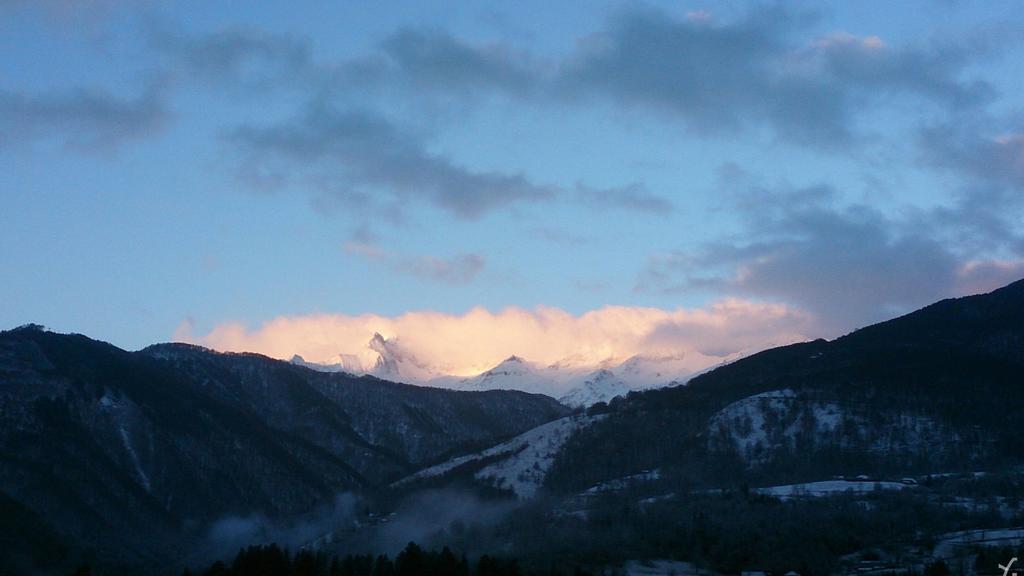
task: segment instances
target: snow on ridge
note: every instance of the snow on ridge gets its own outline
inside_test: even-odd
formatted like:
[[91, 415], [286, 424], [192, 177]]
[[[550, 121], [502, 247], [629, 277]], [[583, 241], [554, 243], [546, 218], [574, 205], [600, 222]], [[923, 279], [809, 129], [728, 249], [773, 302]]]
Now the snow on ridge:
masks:
[[687, 382], [695, 374], [688, 368], [684, 354], [656, 356], [635, 355], [621, 362], [609, 359], [595, 366], [582, 364], [570, 358], [544, 367], [516, 355], [510, 356], [490, 369], [472, 377], [462, 377], [436, 372], [400, 346], [398, 342], [375, 334], [367, 346], [379, 355], [373, 366], [368, 368], [360, 364], [356, 356], [340, 354], [323, 363], [309, 361], [298, 355], [293, 356], [291, 363], [322, 372], [343, 372], [353, 374], [368, 374], [389, 380], [433, 387], [467, 391], [514, 390], [548, 395], [571, 407], [587, 407], [599, 402], [606, 402], [635, 390], [641, 390]]
[[876, 490], [901, 490], [914, 487], [912, 485], [891, 481], [853, 480], [828, 480], [805, 483], [765, 487], [752, 489], [756, 493], [778, 497], [785, 500], [802, 497], [820, 497], [851, 492], [857, 494], [862, 494], [872, 492]]
[[497, 487], [511, 490], [521, 499], [527, 499], [536, 494], [561, 448], [575, 431], [602, 419], [604, 415], [590, 416], [579, 414], [565, 417], [543, 424], [500, 444], [476, 453], [460, 456], [443, 463], [421, 470], [396, 482], [392, 486], [399, 487], [419, 480], [441, 476], [465, 464], [495, 457], [500, 458], [477, 471], [473, 476], [478, 480], [490, 483]]
[[136, 472], [143, 487], [147, 492], [151, 492], [151, 483], [149, 478], [143, 469], [139, 456], [132, 445], [127, 430], [123, 424], [119, 427], [119, 431], [123, 445], [127, 452], [134, 466]]
[[614, 374], [611, 370], [602, 369], [593, 373], [583, 382], [559, 398], [559, 402], [570, 407], [587, 407], [600, 402], [608, 402], [616, 397], [625, 395], [633, 389]]
[[[709, 424], [709, 430], [713, 433], [712, 437], [722, 439], [731, 444], [742, 454], [749, 454], [758, 447], [769, 447], [776, 442], [792, 442], [801, 429], [802, 424], [799, 419], [793, 419], [781, 430], [768, 430], [769, 414], [787, 414], [795, 402], [803, 399], [793, 390], [788, 388], [756, 394], [731, 403], [713, 416]], [[819, 434], [834, 431], [841, 423], [844, 413], [839, 405], [829, 402], [821, 402], [807, 399], [803, 404], [813, 417], [815, 427]], [[769, 436], [773, 431], [782, 435]]]
[[[844, 446], [854, 443], [872, 452], [885, 453], [897, 445], [912, 449], [933, 446], [947, 438], [957, 438], [957, 432], [949, 429], [928, 415], [900, 411], [886, 415], [885, 425], [881, 426], [868, 420], [863, 411], [857, 405], [848, 405], [839, 399], [819, 396], [786, 388], [753, 395], [729, 404], [711, 418], [708, 425], [708, 446], [717, 450], [735, 450], [752, 465], [770, 459], [776, 448], [794, 448], [798, 437], [802, 435], [816, 442], [834, 442]], [[866, 448], [861, 444], [867, 439]]]
[[954, 556], [956, 551], [967, 546], [1017, 546], [1024, 542], [1024, 528], [1010, 528], [975, 529], [953, 532], [939, 537], [933, 552], [933, 558], [949, 558]]
[[645, 470], [636, 474], [604, 481], [596, 484], [581, 493], [582, 495], [591, 496], [606, 492], [611, 492], [624, 489], [638, 483], [655, 481], [661, 479], [661, 471], [659, 467], [651, 470]]

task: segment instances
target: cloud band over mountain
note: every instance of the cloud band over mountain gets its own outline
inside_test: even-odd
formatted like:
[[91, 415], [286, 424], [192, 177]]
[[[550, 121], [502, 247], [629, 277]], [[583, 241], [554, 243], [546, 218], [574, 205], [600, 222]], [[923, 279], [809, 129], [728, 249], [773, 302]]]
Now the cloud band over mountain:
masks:
[[206, 334], [194, 334], [190, 325], [181, 325], [174, 338], [224, 351], [252, 351], [283, 359], [298, 354], [313, 362], [333, 362], [340, 354], [355, 355], [364, 366], [372, 366], [378, 354], [367, 346], [374, 333], [379, 333], [434, 373], [468, 376], [485, 371], [513, 353], [543, 365], [564, 363], [577, 367], [594, 367], [640, 354], [686, 354], [687, 368], [698, 371], [737, 355], [807, 339], [812, 324], [809, 315], [787, 306], [727, 298], [703, 308], [667, 310], [641, 307], [609, 306], [577, 315], [558, 308], [541, 306], [531, 309], [509, 307], [495, 313], [479, 307], [460, 315], [418, 310], [397, 316], [322, 314], [275, 318], [254, 329], [235, 323], [220, 324]]

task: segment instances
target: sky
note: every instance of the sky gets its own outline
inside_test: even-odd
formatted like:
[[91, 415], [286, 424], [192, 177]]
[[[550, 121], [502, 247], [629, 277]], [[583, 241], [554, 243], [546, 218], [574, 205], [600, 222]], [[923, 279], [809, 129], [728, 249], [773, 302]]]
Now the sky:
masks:
[[947, 297], [985, 292], [1024, 276], [1024, 14], [1016, 2], [925, 1], [889, 2], [275, 2], [0, 1], [0, 328], [35, 322], [62, 332], [80, 332], [131, 350], [168, 339], [324, 362], [344, 353], [373, 361], [367, 344], [375, 331], [442, 372], [469, 375], [516, 353], [545, 364], [571, 359], [587, 364], [639, 354], [689, 353], [703, 363], [803, 339], [834, 337]]

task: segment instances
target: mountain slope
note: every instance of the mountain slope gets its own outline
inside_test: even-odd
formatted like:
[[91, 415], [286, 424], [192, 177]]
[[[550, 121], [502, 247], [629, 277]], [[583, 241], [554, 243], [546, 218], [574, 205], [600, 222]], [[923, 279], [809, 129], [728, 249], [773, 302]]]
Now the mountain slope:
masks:
[[364, 368], [354, 356], [340, 354], [327, 363], [308, 362], [302, 356], [294, 355], [290, 363], [323, 372], [345, 372], [351, 374], [366, 374], [390, 380], [465, 391], [515, 390], [558, 397], [563, 404], [574, 408], [590, 406], [599, 402], [606, 402], [631, 391], [670, 385], [685, 382], [694, 374], [690, 360], [682, 353], [671, 355], [635, 355], [618, 364], [609, 359], [596, 367], [566, 360], [546, 366], [536, 364], [513, 354], [490, 369], [471, 377], [438, 374], [419, 362], [414, 355], [403, 349], [397, 341], [385, 339], [376, 333], [366, 346], [378, 355], [372, 368]]
[[578, 430], [590, 425], [602, 417], [577, 414], [549, 422], [521, 434], [505, 442], [478, 452], [460, 456], [420, 471], [395, 483], [393, 487], [402, 487], [437, 479], [472, 468], [472, 478], [490, 486], [511, 491], [519, 498], [531, 498], [543, 483], [546, 474], [557, 454], [569, 437]]
[[218, 354], [202, 348], [183, 344], [161, 344], [144, 349], [141, 353], [161, 360], [194, 380], [203, 381], [207, 392], [257, 415], [275, 427], [300, 436], [350, 461], [373, 484], [384, 482], [399, 472], [431, 463], [453, 452], [484, 446], [565, 414], [567, 410], [548, 397], [517, 392], [490, 391], [470, 393], [400, 384], [371, 377], [355, 377], [344, 373], [327, 374], [305, 369], [256, 354]]
[[615, 373], [606, 369], [601, 369], [591, 374], [581, 383], [559, 398], [560, 403], [573, 407], [587, 407], [600, 402], [607, 402], [617, 397], [625, 395], [632, 390], [630, 386], [617, 377]]
[[569, 365], [538, 366], [514, 354], [491, 369], [473, 377], [453, 382], [438, 379], [431, 383], [463, 390], [485, 390], [510, 389], [556, 396], [565, 405], [576, 408], [590, 406], [599, 402], [607, 402], [630, 391], [669, 385], [686, 381], [691, 374], [684, 365], [682, 356], [633, 356], [620, 364], [595, 370]]
[[688, 385], [633, 394], [612, 404], [608, 419], [581, 432], [567, 443], [547, 478], [552, 487], [571, 492], [605, 480], [661, 466], [675, 480], [714, 486], [740, 479], [767, 484], [859, 473], [898, 474], [905, 472], [1010, 466], [1024, 461], [1019, 449], [1024, 436], [1012, 417], [1002, 417], [1024, 401], [1024, 284], [1023, 280], [989, 294], [943, 301], [908, 315], [854, 332], [830, 342], [822, 340], [772, 349], [735, 362], [694, 378]]
[[189, 345], [158, 345], [133, 353], [77, 335], [58, 335], [31, 327], [0, 333], [0, 496], [10, 497], [71, 542], [97, 548], [105, 561], [141, 562], [179, 547], [181, 539], [200, 538], [209, 522], [226, 515], [287, 517], [329, 502], [340, 492], [366, 490], [457, 452], [491, 445], [567, 413], [554, 399], [516, 392], [464, 393], [402, 385], [374, 379], [321, 373], [253, 354], [221, 354]]

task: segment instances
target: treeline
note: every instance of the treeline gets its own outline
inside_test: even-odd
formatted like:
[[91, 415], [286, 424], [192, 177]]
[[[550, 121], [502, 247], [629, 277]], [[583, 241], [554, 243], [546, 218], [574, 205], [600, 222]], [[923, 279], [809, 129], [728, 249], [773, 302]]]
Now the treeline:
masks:
[[945, 505], [927, 490], [881, 491], [865, 494], [837, 494], [830, 497], [782, 500], [741, 488], [705, 493], [676, 491], [654, 501], [645, 499], [650, 493], [625, 491], [592, 496], [559, 513], [552, 513], [550, 502], [529, 503], [511, 513], [501, 525], [445, 534], [443, 541], [456, 549], [507, 549], [525, 568], [544, 569], [554, 559], [569, 569], [575, 566], [617, 566], [634, 559], [671, 559], [685, 561], [720, 573], [735, 574], [754, 568], [780, 574], [795, 571], [804, 576], [821, 576], [838, 572], [847, 556], [871, 549], [906, 549], [930, 551], [943, 534], [969, 529], [996, 528], [1024, 524], [1024, 516], [1004, 517], [997, 506], [966, 507]]
[[[517, 576], [524, 575], [517, 560], [483, 555], [474, 562], [470, 562], [465, 555], [456, 555], [447, 546], [440, 550], [425, 550], [411, 541], [393, 560], [386, 555], [361, 555], [331, 556], [321, 551], [300, 550], [294, 554], [276, 544], [252, 546], [242, 549], [230, 564], [218, 561], [202, 572], [194, 573], [186, 569], [183, 576]], [[587, 574], [577, 569], [573, 576], [581, 576]], [[556, 576], [563, 573], [556, 571], [544, 573]]]

